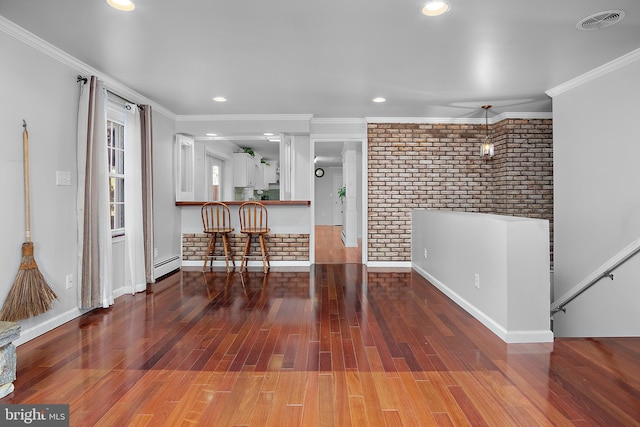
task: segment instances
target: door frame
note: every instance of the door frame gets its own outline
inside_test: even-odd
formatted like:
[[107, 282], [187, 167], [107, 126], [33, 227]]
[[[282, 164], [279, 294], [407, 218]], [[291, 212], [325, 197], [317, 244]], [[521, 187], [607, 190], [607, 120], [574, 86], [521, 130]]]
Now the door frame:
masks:
[[[313, 158], [315, 154], [315, 142], [353, 142], [360, 143], [362, 153], [361, 160], [361, 178], [362, 186], [360, 195], [362, 208], [359, 214], [361, 221], [361, 263], [366, 265], [368, 260], [367, 240], [368, 220], [367, 214], [368, 210], [368, 170], [367, 157], [368, 149], [366, 127], [362, 134], [310, 134], [310, 164], [313, 164]], [[315, 209], [311, 209], [311, 222], [310, 226], [311, 230], [310, 237], [309, 257], [311, 265], [315, 263]], [[315, 205], [315, 190], [314, 185], [311, 185], [311, 199], [312, 205]]]

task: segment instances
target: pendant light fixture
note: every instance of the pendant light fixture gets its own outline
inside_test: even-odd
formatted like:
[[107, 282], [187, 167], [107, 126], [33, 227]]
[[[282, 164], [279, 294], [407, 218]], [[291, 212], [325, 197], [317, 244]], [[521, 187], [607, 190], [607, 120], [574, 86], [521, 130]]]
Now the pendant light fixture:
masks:
[[484, 140], [481, 145], [480, 150], [481, 157], [484, 159], [487, 158], [491, 159], [494, 155], [494, 145], [491, 141], [489, 134], [488, 119], [488, 110], [493, 106], [489, 105], [483, 105], [482, 107], [485, 111], [485, 136]]

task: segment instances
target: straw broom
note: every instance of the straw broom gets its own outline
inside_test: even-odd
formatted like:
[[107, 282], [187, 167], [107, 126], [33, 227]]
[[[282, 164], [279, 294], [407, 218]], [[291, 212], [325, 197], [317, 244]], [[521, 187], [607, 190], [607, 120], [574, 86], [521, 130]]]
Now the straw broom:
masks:
[[23, 120], [24, 177], [25, 181], [26, 232], [26, 241], [22, 246], [22, 260], [14, 282], [0, 313], [0, 321], [15, 321], [39, 315], [49, 310], [53, 301], [57, 296], [50, 288], [39, 270], [33, 255], [34, 249], [31, 239], [30, 224], [30, 207], [28, 145], [28, 134], [26, 121]]

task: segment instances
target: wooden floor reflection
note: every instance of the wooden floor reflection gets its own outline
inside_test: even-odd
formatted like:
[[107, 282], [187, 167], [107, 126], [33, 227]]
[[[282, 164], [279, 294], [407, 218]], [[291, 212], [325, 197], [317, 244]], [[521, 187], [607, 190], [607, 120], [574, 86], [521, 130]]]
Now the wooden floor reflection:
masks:
[[1, 403], [70, 403], [71, 426], [180, 425], [227, 426], [316, 426], [427, 426], [640, 425], [640, 339], [558, 339], [552, 344], [507, 345], [413, 271], [370, 271], [358, 264], [315, 265], [310, 272], [279, 271], [238, 273], [182, 271], [160, 281], [146, 294], [121, 296], [111, 309], [95, 310], [19, 347], [16, 390]]

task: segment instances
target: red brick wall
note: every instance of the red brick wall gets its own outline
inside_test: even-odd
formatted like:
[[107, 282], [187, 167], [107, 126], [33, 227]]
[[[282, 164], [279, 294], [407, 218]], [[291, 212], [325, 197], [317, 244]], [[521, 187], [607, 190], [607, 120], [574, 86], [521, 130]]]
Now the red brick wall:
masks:
[[369, 123], [368, 128], [368, 260], [373, 261], [411, 261], [411, 232], [410, 213], [413, 208], [428, 208], [533, 217], [553, 220], [552, 120], [537, 119], [533, 120], [506, 119], [490, 126], [496, 154], [492, 160], [484, 161], [479, 157], [479, 146], [485, 134], [485, 126], [468, 124], [409, 124]]

